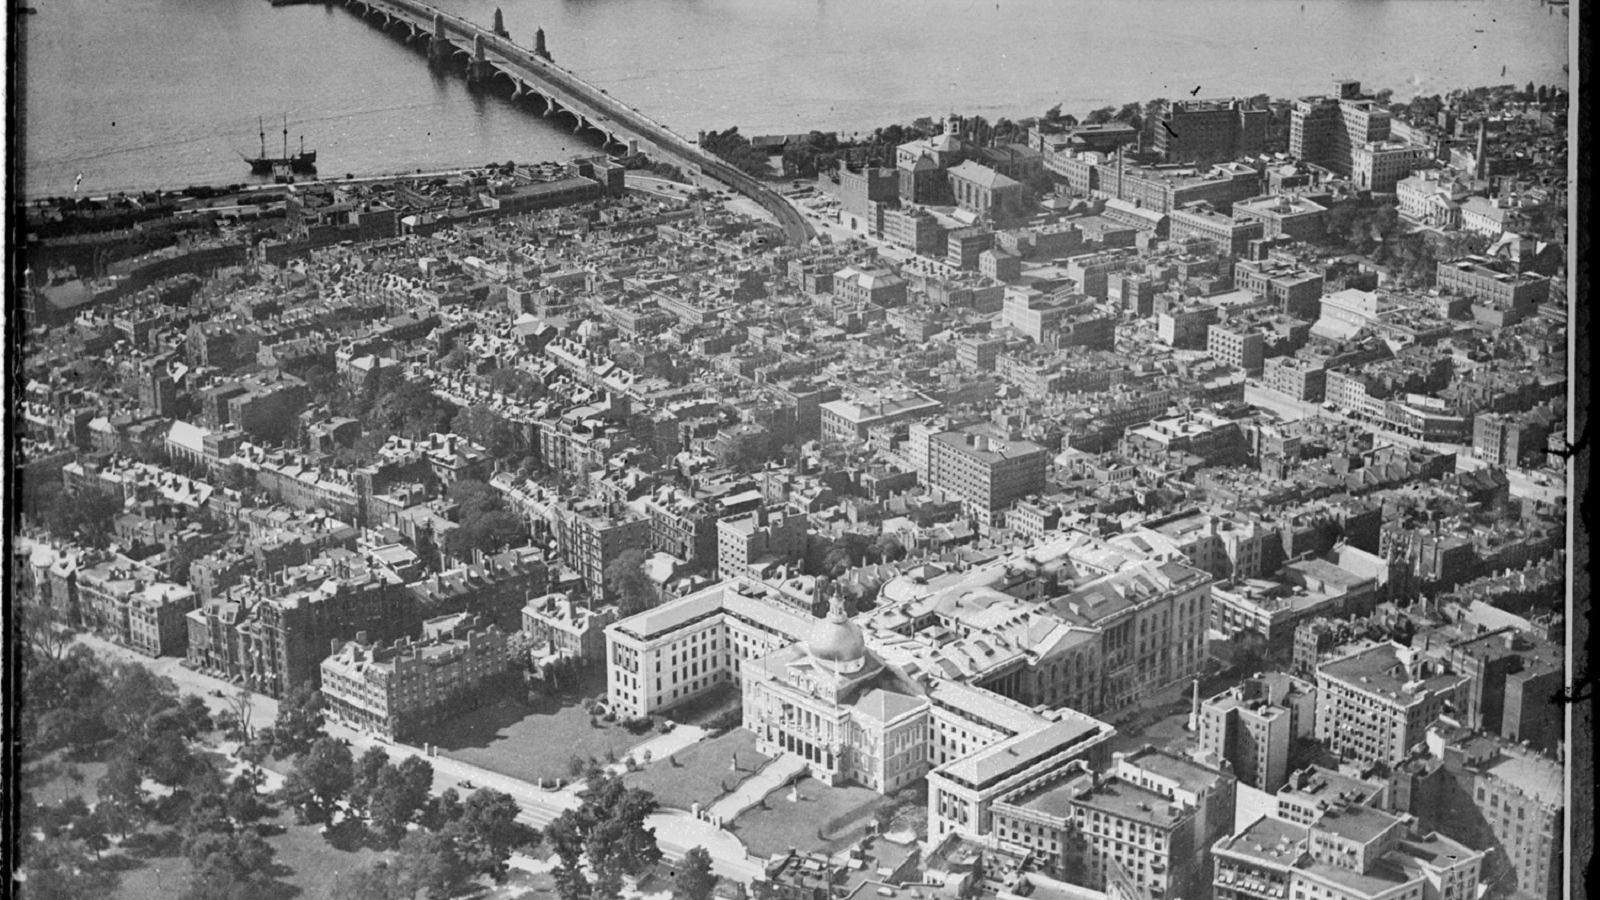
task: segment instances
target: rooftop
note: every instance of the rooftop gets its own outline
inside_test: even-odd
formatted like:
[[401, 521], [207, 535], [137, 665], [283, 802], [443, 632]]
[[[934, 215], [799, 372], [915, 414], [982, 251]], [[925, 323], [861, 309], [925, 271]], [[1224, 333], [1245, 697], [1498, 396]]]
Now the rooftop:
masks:
[[1292, 866], [1304, 852], [1309, 831], [1305, 827], [1269, 816], [1262, 816], [1238, 834], [1223, 840], [1218, 848], [1230, 853], [1247, 857], [1260, 862], [1287, 867]]
[[1564, 773], [1560, 764], [1548, 758], [1518, 750], [1501, 755], [1486, 767], [1487, 773], [1512, 785], [1526, 795], [1535, 798], [1541, 803], [1553, 806], [1563, 806], [1566, 802], [1566, 787]]
[[1082, 806], [1116, 816], [1160, 828], [1167, 828], [1182, 815], [1173, 813], [1174, 808], [1182, 809], [1158, 793], [1112, 777], [1102, 782], [1099, 786], [1078, 795], [1071, 800]]
[[1401, 821], [1394, 816], [1364, 805], [1342, 805], [1328, 809], [1312, 827], [1314, 830], [1326, 832], [1360, 843], [1368, 843], [1399, 825]]
[[942, 768], [945, 773], [971, 784], [994, 783], [1071, 747], [1078, 746], [1086, 749], [1095, 735], [1109, 735], [1112, 727], [1085, 716], [1077, 716], [1052, 723], [1045, 727], [1009, 738], [984, 749], [948, 763]]

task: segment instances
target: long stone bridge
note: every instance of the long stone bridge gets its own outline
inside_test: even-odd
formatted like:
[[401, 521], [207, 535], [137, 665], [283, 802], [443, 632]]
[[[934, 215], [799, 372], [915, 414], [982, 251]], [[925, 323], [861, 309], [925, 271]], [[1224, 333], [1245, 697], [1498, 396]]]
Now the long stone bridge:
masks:
[[552, 61], [544, 47], [542, 30], [535, 50], [520, 46], [501, 31], [484, 28], [419, 0], [341, 0], [345, 6], [407, 41], [426, 41], [431, 60], [449, 61], [465, 55], [468, 81], [487, 84], [503, 78], [512, 87], [514, 99], [533, 94], [543, 101], [545, 116], [561, 112], [576, 120], [575, 133], [588, 128], [605, 135], [608, 143], [681, 167], [687, 174], [720, 182], [759, 204], [776, 218], [790, 244], [803, 245], [815, 237], [815, 231], [790, 202], [767, 185], [721, 160]]

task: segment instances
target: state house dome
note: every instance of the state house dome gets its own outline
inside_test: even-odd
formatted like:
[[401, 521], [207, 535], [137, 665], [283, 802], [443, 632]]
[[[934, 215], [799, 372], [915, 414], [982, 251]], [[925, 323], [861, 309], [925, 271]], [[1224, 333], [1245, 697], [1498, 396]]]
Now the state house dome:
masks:
[[868, 652], [862, 630], [845, 616], [839, 599], [834, 597], [828, 616], [815, 625], [806, 643], [807, 649], [812, 658], [831, 664], [831, 668], [843, 672], [855, 671], [864, 664]]

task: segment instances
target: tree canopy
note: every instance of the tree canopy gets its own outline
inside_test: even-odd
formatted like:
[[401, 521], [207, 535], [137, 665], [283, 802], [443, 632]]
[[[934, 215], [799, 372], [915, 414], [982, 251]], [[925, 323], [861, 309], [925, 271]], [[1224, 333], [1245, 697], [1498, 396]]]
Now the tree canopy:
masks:
[[273, 754], [281, 759], [306, 753], [316, 740], [324, 734], [325, 717], [321, 692], [309, 683], [298, 687], [280, 701], [272, 732]]
[[[645, 820], [659, 807], [652, 793], [638, 788], [627, 788], [617, 776], [597, 774], [589, 780], [582, 804], [578, 809], [566, 810], [551, 823], [544, 834], [560, 861], [555, 871], [558, 895], [569, 900], [588, 897], [614, 898], [620, 895], [623, 876], [636, 874], [659, 861], [661, 855], [653, 829], [646, 827]], [[594, 878], [592, 883], [581, 865], [586, 859]]]
[[293, 770], [287, 776], [280, 791], [280, 797], [286, 805], [294, 809], [302, 823], [327, 823], [337, 802], [344, 798], [354, 782], [354, 767], [350, 749], [344, 742], [327, 737], [316, 739], [308, 751], [295, 759]]
[[712, 871], [710, 853], [703, 847], [697, 846], [689, 850], [681, 861], [673, 880], [673, 896], [687, 900], [711, 900], [718, 879]]
[[609, 596], [616, 599], [623, 617], [653, 606], [657, 598], [655, 587], [645, 572], [647, 557], [644, 551], [639, 549], [630, 549], [622, 552], [607, 566], [603, 573], [604, 585]]
[[527, 531], [522, 519], [506, 508], [501, 494], [480, 480], [461, 479], [449, 485], [447, 497], [457, 504], [456, 528], [445, 534], [442, 548], [456, 559], [471, 560], [474, 550], [489, 553], [519, 545], [527, 539]]

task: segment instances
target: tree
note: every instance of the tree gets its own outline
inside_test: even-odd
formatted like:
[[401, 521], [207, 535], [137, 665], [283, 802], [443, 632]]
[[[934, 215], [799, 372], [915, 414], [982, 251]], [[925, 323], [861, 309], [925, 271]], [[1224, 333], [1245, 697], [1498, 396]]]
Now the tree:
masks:
[[284, 758], [304, 754], [324, 733], [325, 718], [322, 706], [322, 695], [313, 685], [305, 684], [297, 688], [280, 702], [272, 733], [273, 756]]
[[443, 541], [443, 549], [457, 560], [471, 560], [475, 552], [492, 553], [522, 544], [527, 538], [527, 531], [522, 519], [509, 511], [497, 510], [461, 522], [458, 527], [448, 532]]
[[354, 782], [354, 768], [351, 754], [347, 744], [324, 736], [318, 739], [306, 753], [296, 758], [295, 767], [286, 778], [281, 793], [285, 802], [296, 809], [301, 820], [306, 822], [326, 823], [329, 819], [334, 806], [346, 793]]
[[410, 821], [426, 807], [432, 780], [432, 765], [420, 757], [407, 757], [399, 765], [385, 764], [371, 789], [368, 806], [370, 822], [374, 830], [391, 839], [399, 835]]
[[482, 446], [491, 459], [502, 460], [521, 454], [524, 449], [523, 442], [516, 428], [507, 420], [491, 408], [481, 405], [474, 405], [463, 410], [455, 416], [450, 427], [452, 432]]
[[1083, 122], [1089, 125], [1105, 124], [1111, 122], [1115, 117], [1117, 113], [1117, 108], [1112, 106], [1107, 106], [1090, 111]]
[[590, 896], [590, 884], [582, 868], [586, 823], [579, 811], [567, 810], [550, 823], [545, 832], [545, 836], [558, 860], [554, 873], [558, 895], [565, 900], [584, 900]]
[[43, 661], [61, 661], [73, 645], [72, 633], [63, 614], [52, 606], [38, 603], [25, 603], [14, 606], [19, 631], [31, 656]]
[[455, 840], [447, 834], [419, 830], [408, 833], [400, 842], [397, 854], [397, 882], [405, 892], [402, 896], [411, 896], [418, 890], [426, 890], [429, 897], [446, 897], [462, 887], [472, 875], [462, 859]]
[[885, 533], [880, 535], [875, 543], [874, 548], [879, 558], [885, 562], [896, 562], [906, 557], [906, 549], [899, 539], [894, 535], [889, 533]]
[[196, 840], [188, 849], [193, 869], [188, 886], [181, 896], [185, 900], [266, 900], [277, 893], [268, 873], [273, 857], [273, 849], [252, 829], [230, 833], [207, 833]]
[[386, 764], [372, 790], [367, 807], [370, 826], [375, 833], [389, 840], [395, 839], [402, 833], [414, 810], [409, 803], [409, 798], [396, 767]]
[[673, 880], [673, 896], [690, 900], [710, 900], [718, 881], [712, 871], [710, 853], [703, 847], [697, 846], [687, 851]]
[[459, 793], [454, 787], [446, 789], [431, 802], [425, 818], [426, 825], [433, 830], [442, 830], [464, 815], [464, 807], [461, 802]]
[[98, 796], [102, 802], [116, 805], [130, 812], [140, 810], [145, 796], [142, 787], [143, 777], [137, 761], [124, 752], [118, 752], [108, 761], [107, 770], [97, 784]]
[[230, 783], [226, 797], [228, 816], [240, 826], [249, 826], [274, 813], [273, 807], [263, 799], [258, 790], [257, 779], [248, 774], [241, 773]]
[[169, 679], [155, 674], [144, 666], [131, 663], [119, 663], [110, 668], [110, 677], [106, 680], [104, 697], [96, 699], [102, 703], [107, 725], [120, 735], [135, 736], [148, 734], [161, 713], [178, 706], [177, 686]]
[[355, 764], [349, 798], [353, 807], [361, 810], [365, 810], [382, 774], [389, 765], [389, 759], [382, 747], [376, 745], [367, 749]]
[[232, 834], [234, 827], [229, 811], [226, 797], [219, 793], [207, 793], [194, 798], [182, 823], [184, 838], [184, 853], [196, 864], [211, 852], [215, 836]]
[[81, 814], [75, 817], [70, 825], [73, 837], [81, 842], [85, 848], [93, 852], [96, 860], [99, 860], [102, 852], [110, 847], [106, 819], [86, 810]]
[[391, 368], [381, 370], [364, 384], [356, 401], [364, 432], [379, 434], [397, 434], [415, 439], [446, 431], [457, 410], [453, 405], [436, 395], [426, 383], [407, 379]]
[[[109, 545], [116, 517], [123, 512], [124, 504], [121, 498], [96, 490], [85, 490], [69, 496], [63, 491], [54, 498], [52, 506], [45, 509], [43, 515], [44, 524], [55, 535], [94, 549], [104, 549]], [[37, 502], [51, 502], [47, 497]]]
[[19, 874], [25, 886], [21, 894], [28, 900], [99, 900], [110, 897], [116, 885], [114, 876], [94, 864], [76, 843], [61, 837], [47, 839], [40, 841], [32, 841], [20, 849], [22, 857]]
[[1131, 102], [1123, 105], [1116, 113], [1114, 117], [1115, 121], [1121, 122], [1130, 125], [1137, 130], [1143, 126], [1142, 105], [1137, 102]]
[[823, 565], [826, 573], [836, 578], [853, 566], [864, 564], [867, 555], [873, 546], [866, 535], [846, 531], [840, 534], [829, 547], [824, 557]]
[[513, 851], [536, 846], [541, 838], [536, 829], [516, 821], [521, 808], [509, 794], [488, 789], [480, 789], [472, 794], [464, 804], [460, 817], [447, 827], [446, 833], [455, 837], [463, 862], [473, 873], [488, 875], [498, 881], [503, 880], [507, 871], [506, 863]]
[[521, 518], [505, 509], [501, 495], [485, 483], [474, 479], [462, 479], [452, 483], [446, 496], [457, 505], [457, 528], [447, 533], [443, 542], [445, 551], [457, 559], [470, 560], [474, 551], [492, 552], [521, 543], [526, 539], [527, 532]]
[[547, 390], [546, 385], [538, 377], [523, 369], [513, 366], [496, 368], [488, 375], [489, 384], [492, 390], [526, 402], [532, 402], [544, 396]]
[[[653, 830], [645, 826], [645, 820], [659, 807], [651, 792], [625, 786], [619, 778], [597, 772], [590, 780], [581, 807], [564, 811], [546, 830], [545, 836], [560, 861], [555, 873], [559, 895], [565, 898], [596, 896], [613, 897], [619, 893], [623, 875], [637, 873], [659, 861], [661, 856]], [[582, 860], [586, 858], [595, 877], [591, 885], [582, 870]]]
[[640, 549], [631, 549], [621, 552], [603, 571], [603, 583], [608, 595], [615, 598], [621, 607], [621, 615], [626, 616], [653, 606], [657, 599], [654, 586], [645, 571], [646, 554]]

